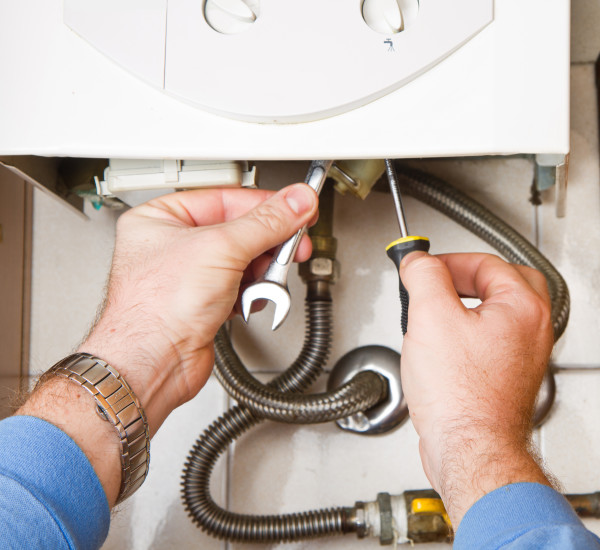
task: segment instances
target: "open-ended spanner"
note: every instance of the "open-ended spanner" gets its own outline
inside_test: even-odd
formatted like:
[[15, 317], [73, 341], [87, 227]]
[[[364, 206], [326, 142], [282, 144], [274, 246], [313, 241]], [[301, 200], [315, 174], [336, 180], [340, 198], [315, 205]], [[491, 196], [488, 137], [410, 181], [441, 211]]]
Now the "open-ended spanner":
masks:
[[[277, 329], [286, 318], [290, 310], [291, 300], [287, 284], [288, 272], [305, 229], [306, 225], [292, 237], [278, 247], [266, 271], [262, 277], [243, 292], [241, 302], [243, 318], [247, 322], [250, 316], [252, 303], [256, 300], [269, 300], [275, 304], [275, 311], [272, 330]], [[329, 160], [319, 160], [311, 163], [305, 182], [319, 195], [333, 161]]]

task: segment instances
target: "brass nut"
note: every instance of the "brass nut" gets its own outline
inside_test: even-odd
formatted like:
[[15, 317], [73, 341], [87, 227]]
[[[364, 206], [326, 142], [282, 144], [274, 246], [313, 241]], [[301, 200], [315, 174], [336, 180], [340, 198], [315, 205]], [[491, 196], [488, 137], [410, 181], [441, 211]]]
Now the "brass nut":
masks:
[[335, 270], [334, 262], [331, 258], [318, 257], [309, 260], [309, 271], [311, 275], [321, 277], [333, 277]]
[[339, 276], [339, 263], [332, 259], [325, 257], [314, 257], [299, 265], [299, 274], [305, 282], [320, 280], [326, 280], [333, 284]]

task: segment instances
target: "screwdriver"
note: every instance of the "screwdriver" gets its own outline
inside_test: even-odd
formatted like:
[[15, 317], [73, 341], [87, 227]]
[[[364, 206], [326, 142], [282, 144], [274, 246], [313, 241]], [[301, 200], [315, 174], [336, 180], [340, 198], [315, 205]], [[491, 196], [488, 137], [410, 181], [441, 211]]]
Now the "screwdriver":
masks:
[[[387, 174], [391, 192], [393, 198], [399, 225], [401, 238], [390, 243], [386, 248], [387, 255], [394, 263], [399, 274], [400, 263], [405, 256], [411, 252], [416, 251], [421, 251], [428, 252], [430, 247], [430, 243], [428, 238], [419, 236], [411, 236], [408, 231], [396, 172], [392, 159], [386, 159], [385, 162]], [[401, 323], [403, 336], [407, 331], [409, 296], [400, 278], [399, 283], [401, 307]]]

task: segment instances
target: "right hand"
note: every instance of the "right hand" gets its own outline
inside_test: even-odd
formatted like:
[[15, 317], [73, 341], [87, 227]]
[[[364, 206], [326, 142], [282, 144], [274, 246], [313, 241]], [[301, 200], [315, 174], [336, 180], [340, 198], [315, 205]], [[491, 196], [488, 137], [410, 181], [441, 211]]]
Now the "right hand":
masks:
[[[172, 410], [195, 396], [207, 380], [214, 362], [213, 340], [218, 329], [236, 310], [241, 286], [263, 273], [271, 258], [268, 251], [291, 236], [316, 215], [318, 198], [309, 186], [303, 183], [287, 187], [278, 192], [245, 189], [197, 190], [166, 195], [132, 209], [121, 216], [118, 223], [116, 243], [105, 306], [100, 319], [79, 350], [100, 357], [115, 367], [128, 382], [143, 404], [152, 435]], [[312, 250], [307, 236], [300, 245], [295, 258], [301, 261], [308, 259]]]
[[[420, 437], [420, 450], [424, 469], [433, 487], [440, 492], [455, 529], [469, 507], [484, 494], [509, 483], [531, 481], [550, 484], [530, 453], [531, 419], [537, 393], [544, 375], [553, 344], [550, 301], [545, 278], [537, 271], [528, 267], [512, 265], [495, 256], [486, 254], [457, 254], [437, 256], [416, 252], [407, 256], [401, 264], [401, 276], [410, 296], [408, 329], [402, 351], [402, 383], [413, 424]], [[467, 309], [458, 296], [479, 298], [483, 303], [474, 309]]]

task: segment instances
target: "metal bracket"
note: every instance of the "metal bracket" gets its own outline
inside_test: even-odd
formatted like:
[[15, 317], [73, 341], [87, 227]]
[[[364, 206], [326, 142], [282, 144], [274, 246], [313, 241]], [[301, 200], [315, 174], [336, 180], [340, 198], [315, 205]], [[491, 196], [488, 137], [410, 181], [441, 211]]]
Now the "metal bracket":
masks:
[[538, 190], [543, 191], [555, 186], [556, 216], [560, 218], [566, 216], [566, 198], [568, 178], [569, 154], [539, 154], [535, 156], [535, 177]]

